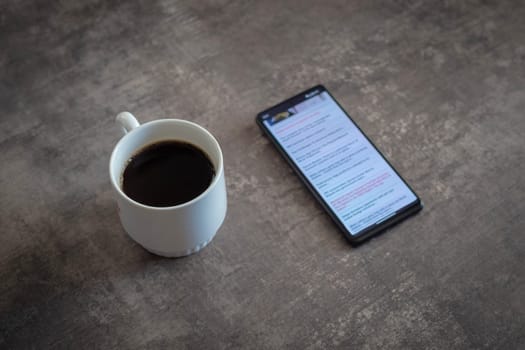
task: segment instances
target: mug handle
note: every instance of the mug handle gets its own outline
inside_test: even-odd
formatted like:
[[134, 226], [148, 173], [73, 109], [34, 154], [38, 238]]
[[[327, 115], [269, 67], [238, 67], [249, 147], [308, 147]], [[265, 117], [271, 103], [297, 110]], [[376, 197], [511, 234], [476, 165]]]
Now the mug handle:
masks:
[[140, 125], [140, 124], [137, 120], [131, 113], [127, 112], [121, 112], [116, 116], [116, 120], [117, 124], [121, 126], [124, 132], [124, 134], [128, 133]]

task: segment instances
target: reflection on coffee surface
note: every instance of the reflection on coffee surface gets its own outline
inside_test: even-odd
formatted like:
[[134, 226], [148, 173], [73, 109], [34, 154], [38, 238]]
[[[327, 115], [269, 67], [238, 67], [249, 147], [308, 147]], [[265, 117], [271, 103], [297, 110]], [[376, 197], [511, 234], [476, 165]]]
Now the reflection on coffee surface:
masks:
[[176, 140], [166, 140], [149, 145], [142, 149], [129, 160], [122, 177], [122, 188], [125, 194], [132, 199], [142, 204], [157, 207], [166, 207], [178, 205], [189, 201], [195, 198], [205, 191], [211, 183], [215, 174], [214, 166], [206, 153], [196, 146], [189, 143]]

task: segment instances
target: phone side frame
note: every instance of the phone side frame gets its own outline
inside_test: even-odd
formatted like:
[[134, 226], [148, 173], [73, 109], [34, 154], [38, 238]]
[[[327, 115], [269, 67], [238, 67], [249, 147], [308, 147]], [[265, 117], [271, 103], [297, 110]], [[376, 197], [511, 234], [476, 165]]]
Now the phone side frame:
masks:
[[[423, 207], [421, 199], [383, 154], [379, 150], [375, 145], [329, 91], [322, 85], [317, 85], [310, 88], [258, 113], [255, 119], [258, 126], [274, 145], [281, 155], [291, 167], [299, 178], [312, 194], [317, 201], [329, 215], [333, 221], [343, 233], [350, 243], [354, 245], [360, 244], [373, 236], [382, 232], [406, 218], [419, 212]], [[375, 225], [369, 227], [356, 235], [352, 235], [337, 215], [320, 195], [315, 187], [307, 178], [299, 167], [294, 162], [276, 138], [272, 134], [265, 125], [262, 119], [263, 115], [285, 103], [288, 101], [316, 90], [326, 91], [336, 104], [356, 127], [359, 131], [374, 148], [376, 151], [394, 171], [409, 190], [414, 194], [416, 200], [404, 207], [400, 209], [391, 217]]]

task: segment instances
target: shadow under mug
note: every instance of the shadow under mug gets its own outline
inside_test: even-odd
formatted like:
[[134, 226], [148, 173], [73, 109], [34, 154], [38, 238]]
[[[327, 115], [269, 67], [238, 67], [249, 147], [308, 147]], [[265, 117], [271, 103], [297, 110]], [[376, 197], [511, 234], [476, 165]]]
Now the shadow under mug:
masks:
[[[115, 195], [122, 225], [130, 237], [147, 250], [157, 255], [168, 257], [177, 257], [184, 256], [197, 252], [208, 244], [213, 238], [223, 222], [227, 211], [227, 200], [222, 152], [216, 139], [206, 129], [192, 122], [176, 119], [159, 119], [140, 125], [133, 115], [128, 112], [122, 112], [116, 118], [117, 122], [123, 129], [125, 134], [116, 145], [111, 156], [109, 166], [110, 179]], [[215, 175], [210, 185], [203, 193], [189, 201], [179, 205], [168, 207], [154, 207], [142, 204], [130, 198], [123, 192], [121, 184], [122, 174], [130, 158], [145, 146], [164, 140], [178, 140], [187, 142], [197, 146], [206, 152], [215, 167]]]

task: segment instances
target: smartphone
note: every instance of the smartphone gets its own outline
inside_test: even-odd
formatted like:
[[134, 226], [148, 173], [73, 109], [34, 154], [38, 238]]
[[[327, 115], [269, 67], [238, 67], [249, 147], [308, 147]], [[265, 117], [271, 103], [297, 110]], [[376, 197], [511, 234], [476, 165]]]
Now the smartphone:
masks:
[[324, 86], [318, 85], [259, 113], [256, 118], [256, 122], [288, 162], [307, 187], [351, 243], [358, 244], [422, 209], [422, 202], [417, 195], [356, 124]]

